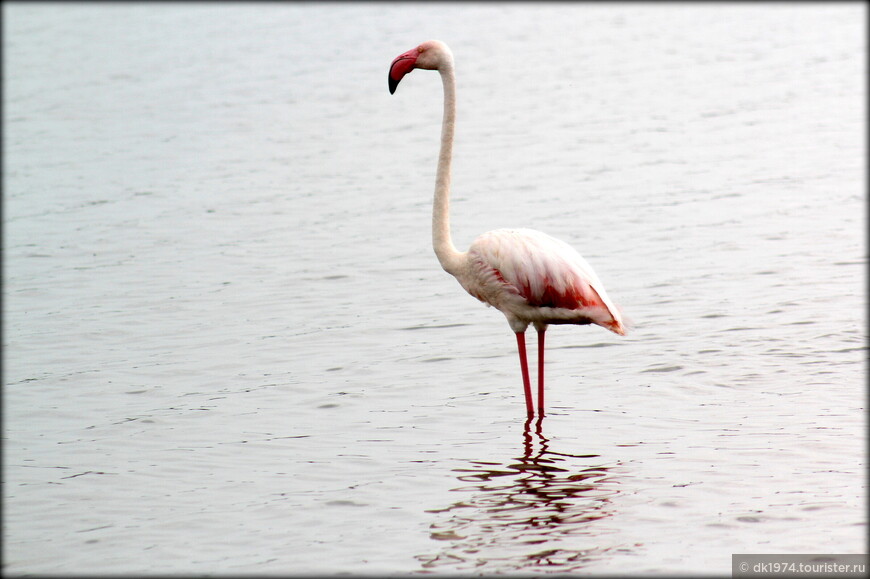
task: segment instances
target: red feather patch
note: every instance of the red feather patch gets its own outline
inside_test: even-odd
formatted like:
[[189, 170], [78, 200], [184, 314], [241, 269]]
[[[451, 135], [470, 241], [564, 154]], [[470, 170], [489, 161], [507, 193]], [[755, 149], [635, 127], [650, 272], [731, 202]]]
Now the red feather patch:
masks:
[[[537, 296], [526, 279], [517, 289], [520, 295], [527, 300], [530, 305], [538, 307], [563, 308], [572, 310], [581, 308], [598, 307], [606, 307], [597, 292], [590, 286], [578, 280], [561, 290], [550, 283], [546, 277], [543, 281], [543, 289]], [[496, 278], [503, 283], [508, 283], [497, 269], [493, 268]]]

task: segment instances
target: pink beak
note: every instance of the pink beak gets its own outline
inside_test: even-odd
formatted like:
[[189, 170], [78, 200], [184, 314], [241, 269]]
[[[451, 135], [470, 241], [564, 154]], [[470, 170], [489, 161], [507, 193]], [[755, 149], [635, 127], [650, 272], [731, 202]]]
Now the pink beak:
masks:
[[403, 77], [415, 68], [415, 64], [419, 53], [416, 48], [403, 53], [392, 62], [388, 75], [389, 90], [392, 95], [395, 92], [396, 88]]

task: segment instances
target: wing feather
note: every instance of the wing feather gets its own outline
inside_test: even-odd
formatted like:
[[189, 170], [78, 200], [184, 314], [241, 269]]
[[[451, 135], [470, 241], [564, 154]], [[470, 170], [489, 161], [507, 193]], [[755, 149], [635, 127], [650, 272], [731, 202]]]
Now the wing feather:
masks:
[[498, 305], [493, 295], [496, 291], [509, 293], [520, 297], [529, 305], [541, 308], [560, 308], [570, 310], [598, 311], [597, 319], [592, 320], [620, 334], [624, 331], [618, 310], [610, 301], [599, 278], [582, 256], [566, 243], [535, 230], [521, 229], [502, 229], [488, 232], [477, 238], [469, 250], [470, 257], [474, 265], [476, 277], [482, 283], [476, 291], [468, 290], [479, 299]]

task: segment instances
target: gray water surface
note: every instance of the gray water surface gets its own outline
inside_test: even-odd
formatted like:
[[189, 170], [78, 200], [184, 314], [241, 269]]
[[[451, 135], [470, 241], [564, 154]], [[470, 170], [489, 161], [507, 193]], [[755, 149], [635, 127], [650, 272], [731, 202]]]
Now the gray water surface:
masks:
[[[732, 553], [860, 553], [866, 549], [866, 248], [865, 244], [866, 8], [863, 4], [302, 4], [4, 3], [3, 559], [6, 573], [450, 573], [537, 572], [729, 574]], [[430, 37], [447, 41], [456, 57], [459, 104], [452, 213], [453, 239], [461, 249], [488, 228], [530, 226], [569, 242], [585, 256], [636, 327], [625, 339], [597, 327], [554, 326], [548, 334], [548, 416], [526, 425], [514, 338], [500, 313], [477, 302], [440, 269], [430, 246], [430, 216], [442, 99], [438, 74], [416, 70], [389, 96], [385, 75], [392, 58]]]

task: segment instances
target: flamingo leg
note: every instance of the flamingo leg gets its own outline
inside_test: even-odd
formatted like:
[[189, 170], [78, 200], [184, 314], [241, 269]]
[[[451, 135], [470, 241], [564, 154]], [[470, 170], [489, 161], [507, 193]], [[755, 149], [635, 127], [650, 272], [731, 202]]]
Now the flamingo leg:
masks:
[[538, 413], [540, 417], [544, 417], [544, 357], [545, 333], [546, 329], [537, 331], [538, 337]]
[[526, 353], [525, 334], [524, 332], [517, 332], [516, 335], [522, 375], [523, 381], [525, 399], [528, 417], [531, 418], [534, 414], [528, 366]]

